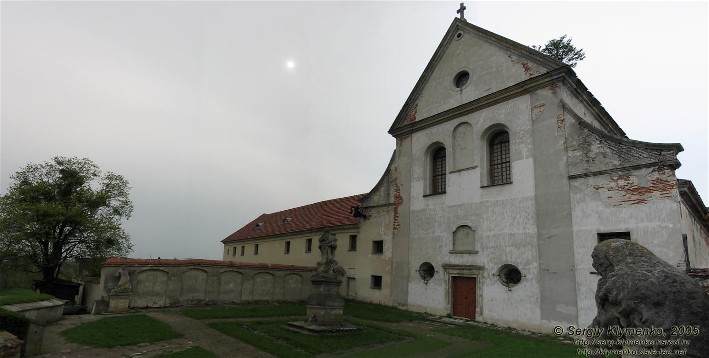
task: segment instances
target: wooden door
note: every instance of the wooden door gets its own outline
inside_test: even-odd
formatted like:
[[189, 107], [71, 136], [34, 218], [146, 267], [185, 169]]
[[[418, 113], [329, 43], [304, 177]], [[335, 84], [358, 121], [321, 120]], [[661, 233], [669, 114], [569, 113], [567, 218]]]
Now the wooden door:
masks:
[[476, 310], [476, 278], [472, 277], [464, 277], [454, 276], [452, 279], [452, 291], [451, 295], [452, 299], [452, 315], [458, 317], [473, 319], [475, 319]]

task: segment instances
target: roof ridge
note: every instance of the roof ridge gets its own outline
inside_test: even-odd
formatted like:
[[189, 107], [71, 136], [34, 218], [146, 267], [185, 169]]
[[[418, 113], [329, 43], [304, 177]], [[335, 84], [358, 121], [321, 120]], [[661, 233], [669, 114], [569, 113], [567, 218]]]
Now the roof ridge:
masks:
[[357, 194], [339, 198], [324, 200], [309, 204], [261, 215], [222, 240], [223, 243], [294, 233], [313, 231], [326, 228], [339, 227], [349, 227], [358, 224], [358, 219], [352, 215], [352, 207], [362, 205], [358, 200], [366, 194]]
[[364, 196], [366, 193], [362, 194], [357, 194], [338, 198], [330, 199], [328, 199], [316, 202], [295, 207], [271, 213], [266, 213], [261, 215], [272, 215], [303, 208], [310, 207], [320, 204], [323, 204], [329, 202], [334, 202], [340, 200]]

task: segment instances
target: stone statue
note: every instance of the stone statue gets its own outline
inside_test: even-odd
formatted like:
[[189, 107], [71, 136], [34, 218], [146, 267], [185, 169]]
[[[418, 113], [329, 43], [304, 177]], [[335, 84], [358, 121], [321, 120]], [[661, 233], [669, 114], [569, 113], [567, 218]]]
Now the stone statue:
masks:
[[312, 289], [306, 300], [307, 313], [305, 322], [290, 322], [289, 325], [298, 329], [304, 329], [308, 331], [317, 333], [334, 332], [344, 329], [349, 329], [343, 321], [344, 298], [338, 293], [342, 282], [338, 276], [342, 274], [342, 270], [334, 258], [337, 246], [337, 239], [329, 230], [325, 230], [320, 238], [318, 247], [322, 256], [317, 265], [315, 274], [311, 277]]
[[[629, 240], [611, 239], [599, 243], [594, 249], [592, 255], [594, 269], [601, 275], [595, 295], [597, 314], [590, 327], [603, 329], [600, 339], [631, 339], [644, 340], [683, 339], [688, 341], [690, 345], [624, 346], [629, 349], [687, 349], [686, 357], [705, 357], [709, 349], [709, 298], [697, 281], [656, 256], [646, 248]], [[685, 332], [677, 332], [675, 327], [684, 327]], [[691, 327], [692, 332], [686, 332], [687, 327]], [[656, 357], [653, 355], [643, 355], [643, 357]], [[612, 348], [607, 346], [595, 348]]]
[[327, 229], [320, 238], [319, 241], [319, 247], [321, 254], [321, 261], [317, 263], [317, 273], [321, 275], [336, 277], [337, 273], [338, 262], [334, 259], [337, 246], [337, 238]]
[[119, 277], [119, 281], [116, 287], [111, 290], [111, 293], [128, 293], [132, 291], [132, 287], [131, 286], [129, 273], [125, 266], [119, 269], [114, 275], [114, 277]]

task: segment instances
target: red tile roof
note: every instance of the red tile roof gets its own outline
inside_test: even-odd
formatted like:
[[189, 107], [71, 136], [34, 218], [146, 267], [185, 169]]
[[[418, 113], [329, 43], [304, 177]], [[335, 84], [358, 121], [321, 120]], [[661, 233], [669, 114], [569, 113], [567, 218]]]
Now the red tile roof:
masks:
[[232, 262], [216, 260], [194, 259], [187, 259], [183, 260], [175, 259], [146, 259], [124, 258], [110, 258], [102, 264], [105, 266], [189, 266], [216, 266], [242, 268], [266, 269], [285, 270], [314, 271], [316, 268], [312, 266], [303, 266], [279, 264], [253, 263]]
[[263, 214], [226, 238], [221, 243], [225, 243], [269, 236], [283, 234], [294, 233], [343, 226], [355, 225], [359, 222], [351, 213], [351, 208], [362, 204], [358, 201], [365, 194], [360, 194], [347, 197], [323, 201], [270, 214]]

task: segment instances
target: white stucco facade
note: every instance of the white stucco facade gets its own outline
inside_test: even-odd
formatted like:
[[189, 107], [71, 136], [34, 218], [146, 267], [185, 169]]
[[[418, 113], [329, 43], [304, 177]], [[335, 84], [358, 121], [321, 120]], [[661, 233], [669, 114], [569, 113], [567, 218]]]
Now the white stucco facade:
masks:
[[381, 240], [384, 252], [374, 255], [364, 250], [346, 256], [347, 270], [356, 273], [357, 280], [374, 275], [382, 276], [382, 287], [375, 289], [359, 283], [356, 298], [441, 315], [450, 315], [548, 333], [555, 325], [589, 326], [596, 313], [594, 297], [598, 277], [591, 264], [591, 252], [598, 242], [612, 236], [636, 241], [679, 269], [685, 269], [687, 255], [693, 267], [709, 267], [709, 225], [701, 198], [675, 177], [681, 144], [647, 143], [631, 140], [578, 79], [571, 68], [533, 50], [456, 18], [388, 131], [396, 140], [396, 149], [378, 184], [368, 193], [358, 199], [359, 205], [356, 233], [363, 247]]

